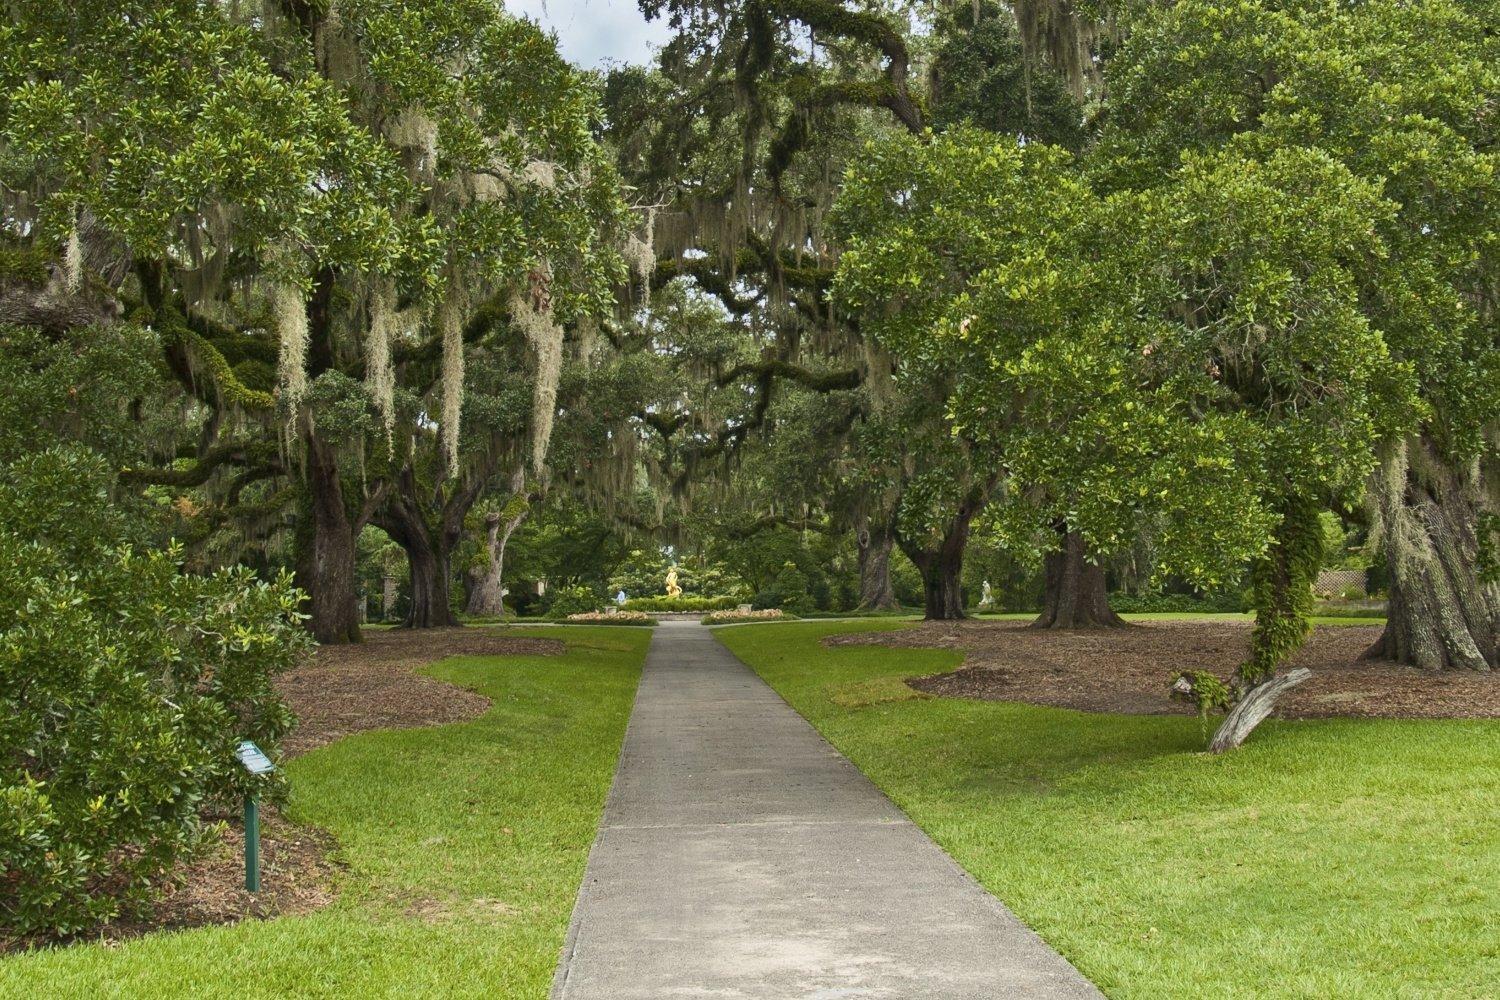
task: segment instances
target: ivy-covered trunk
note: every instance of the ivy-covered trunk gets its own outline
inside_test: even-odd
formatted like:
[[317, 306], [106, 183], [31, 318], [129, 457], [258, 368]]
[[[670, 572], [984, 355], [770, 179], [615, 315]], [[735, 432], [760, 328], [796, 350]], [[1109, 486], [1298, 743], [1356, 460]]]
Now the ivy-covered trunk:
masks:
[[869, 610], [892, 610], [898, 607], [890, 576], [890, 561], [894, 545], [894, 539], [887, 525], [866, 518], [862, 520], [856, 534], [860, 582], [859, 607]]
[[1278, 667], [1302, 645], [1311, 630], [1312, 585], [1324, 557], [1320, 505], [1306, 498], [1289, 498], [1282, 504], [1281, 519], [1268, 549], [1251, 567], [1256, 622], [1252, 632], [1250, 658], [1237, 668], [1229, 698], [1234, 705], [1210, 741], [1209, 751], [1217, 753], [1238, 747], [1274, 709], [1277, 698], [1312, 675], [1305, 667], [1278, 675]]
[[467, 612], [472, 615], [503, 617], [505, 613], [503, 601], [504, 591], [502, 577], [505, 551], [509, 538], [526, 517], [529, 508], [522, 506], [515, 512], [493, 511], [486, 516], [486, 565], [475, 581], [468, 598]]
[[1081, 629], [1125, 626], [1125, 622], [1110, 608], [1104, 569], [1089, 560], [1083, 536], [1068, 530], [1067, 524], [1059, 523], [1056, 527], [1060, 537], [1059, 548], [1046, 554], [1044, 564], [1044, 604], [1042, 612], [1032, 624], [1034, 628]]
[[1480, 565], [1481, 533], [1489, 526], [1482, 477], [1478, 469], [1460, 469], [1443, 460], [1433, 443], [1416, 436], [1382, 450], [1382, 462], [1371, 484], [1370, 503], [1385, 555], [1389, 581], [1387, 626], [1367, 656], [1392, 660], [1430, 670], [1449, 669], [1489, 670], [1500, 664], [1500, 587], [1481, 579]]
[[310, 429], [304, 436], [306, 444], [304, 483], [306, 527], [302, 530], [297, 559], [296, 574], [298, 584], [308, 595], [307, 608], [309, 629], [320, 643], [335, 644], [360, 641], [357, 604], [355, 531], [346, 506], [335, 447]]

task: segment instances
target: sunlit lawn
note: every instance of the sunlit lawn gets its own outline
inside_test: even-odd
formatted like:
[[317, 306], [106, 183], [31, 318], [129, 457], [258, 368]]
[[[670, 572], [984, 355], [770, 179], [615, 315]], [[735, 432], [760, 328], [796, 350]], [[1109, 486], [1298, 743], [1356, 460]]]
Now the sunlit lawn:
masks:
[[0, 959], [0, 997], [456, 997], [545, 998], [618, 755], [650, 631], [624, 628], [511, 630], [562, 639], [569, 645], [566, 656], [455, 658], [428, 668], [432, 674], [492, 697], [493, 708], [474, 721], [426, 729], [369, 733], [348, 738], [292, 762], [293, 815], [327, 828], [338, 837], [349, 870], [336, 903], [316, 914], [139, 938], [118, 948], [84, 945]]
[[715, 633], [843, 751], [966, 868], [1114, 998], [1212, 997], [1496, 997], [1500, 982], [1500, 723], [1489, 721], [1268, 721], [1241, 750], [1218, 758], [1202, 754], [1204, 727], [1193, 717], [1103, 715], [1026, 705], [917, 697], [900, 679], [954, 668], [962, 655], [952, 651], [821, 646], [821, 637], [840, 632], [905, 627], [889, 622], [736, 625]]

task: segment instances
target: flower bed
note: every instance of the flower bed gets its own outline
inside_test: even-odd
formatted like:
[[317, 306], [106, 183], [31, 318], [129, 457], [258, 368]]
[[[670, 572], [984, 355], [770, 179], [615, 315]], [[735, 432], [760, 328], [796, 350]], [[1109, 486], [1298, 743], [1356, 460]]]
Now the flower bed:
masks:
[[656, 619], [650, 615], [642, 612], [621, 610], [611, 614], [600, 612], [588, 612], [571, 614], [566, 617], [567, 622], [605, 625], [641, 625], [652, 626], [656, 624]]
[[795, 620], [796, 616], [788, 614], [779, 609], [765, 609], [763, 610], [743, 611], [731, 610], [712, 613], [704, 616], [702, 620], [704, 625], [713, 625], [772, 620]]

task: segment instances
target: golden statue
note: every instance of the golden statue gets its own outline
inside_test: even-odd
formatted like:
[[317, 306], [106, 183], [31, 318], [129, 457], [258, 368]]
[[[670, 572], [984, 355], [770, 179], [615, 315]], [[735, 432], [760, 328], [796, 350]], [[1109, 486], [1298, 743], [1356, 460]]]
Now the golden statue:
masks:
[[666, 578], [665, 587], [667, 596], [674, 598], [681, 596], [682, 589], [678, 582], [677, 570], [674, 566], [670, 568]]

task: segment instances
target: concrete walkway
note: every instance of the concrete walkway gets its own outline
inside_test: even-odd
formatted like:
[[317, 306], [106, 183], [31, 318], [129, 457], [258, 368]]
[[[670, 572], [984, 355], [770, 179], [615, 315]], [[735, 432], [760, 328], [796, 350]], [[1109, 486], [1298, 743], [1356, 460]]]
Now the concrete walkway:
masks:
[[865, 998], [1099, 998], [1097, 990], [970, 878], [858, 771], [700, 624], [672, 622], [660, 625], [653, 638], [617, 773], [574, 914], [552, 995], [563, 1000], [661, 1000], [665, 998]]

